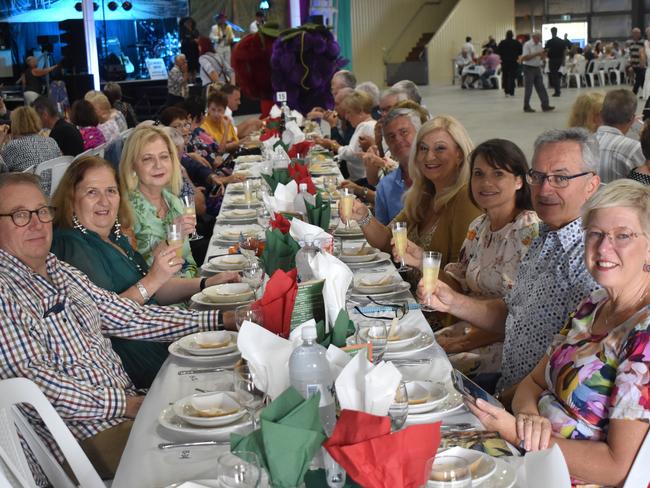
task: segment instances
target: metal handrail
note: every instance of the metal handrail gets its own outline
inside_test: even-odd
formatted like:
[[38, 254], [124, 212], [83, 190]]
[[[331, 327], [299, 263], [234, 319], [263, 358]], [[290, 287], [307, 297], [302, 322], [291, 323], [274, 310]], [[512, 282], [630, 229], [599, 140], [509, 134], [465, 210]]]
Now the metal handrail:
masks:
[[420, 6], [407, 23], [405, 23], [403, 28], [399, 34], [395, 39], [392, 44], [388, 49], [382, 48], [384, 65], [388, 63], [389, 56], [395, 48], [397, 44], [402, 37], [405, 33], [410, 27], [413, 22], [424, 8], [431, 5], [439, 5], [441, 2], [441, 0], [425, 0]]

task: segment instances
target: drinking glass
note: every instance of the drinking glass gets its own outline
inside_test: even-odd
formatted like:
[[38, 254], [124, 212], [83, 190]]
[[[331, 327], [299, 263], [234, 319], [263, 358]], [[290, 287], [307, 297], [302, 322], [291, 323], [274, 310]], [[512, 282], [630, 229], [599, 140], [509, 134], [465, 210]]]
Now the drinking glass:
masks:
[[[182, 195], [181, 200], [183, 204], [183, 211], [185, 215], [193, 215], [196, 219], [196, 211], [194, 195]], [[196, 229], [193, 233], [188, 236], [189, 240], [192, 241], [198, 240], [204, 237], [197, 234]]]
[[348, 188], [343, 188], [341, 196], [339, 206], [339, 214], [340, 218], [345, 219], [345, 223], [346, 229], [351, 229], [351, 223], [350, 223], [354, 201], [356, 197]]
[[257, 430], [257, 423], [256, 412], [264, 403], [266, 399], [266, 393], [257, 386], [261, 383], [267, 385], [266, 378], [262, 378], [256, 373], [257, 382], [254, 381], [253, 375], [249, 368], [248, 364], [237, 364], [234, 369], [233, 375], [234, 389], [236, 395], [239, 402], [246, 410], [251, 418], [251, 424], [252, 430]]
[[263, 206], [257, 210], [257, 220], [258, 224], [264, 231], [270, 227], [270, 221], [271, 217], [270, 212], [266, 209], [267, 208]]
[[330, 205], [334, 199], [334, 193], [337, 189], [338, 183], [337, 176], [333, 175], [327, 175], [323, 177], [323, 182], [325, 190], [328, 192]]
[[370, 343], [372, 347], [372, 360], [373, 364], [378, 364], [382, 359], [387, 345], [388, 335], [386, 324], [378, 320], [369, 320], [365, 321], [360, 321], [357, 332], [357, 343], [359, 344]]
[[257, 299], [257, 291], [261, 286], [263, 282], [265, 273], [260, 261], [256, 259], [250, 261], [248, 265], [242, 270], [242, 281], [250, 285], [253, 290]]
[[243, 180], [244, 196], [244, 201], [249, 209], [255, 201], [255, 196], [256, 198], [254, 187], [252, 180]]
[[431, 294], [435, 291], [438, 278], [441, 260], [441, 253], [434, 251], [424, 251], [422, 259], [422, 274], [424, 289], [426, 296], [426, 300], [421, 309], [428, 312], [436, 311], [431, 306]]
[[471, 488], [472, 482], [471, 470], [467, 462], [462, 458], [455, 456], [445, 455], [442, 453], [427, 461], [425, 475], [427, 480], [431, 481], [426, 486], [438, 486], [448, 488]]
[[180, 244], [181, 246], [176, 251], [176, 256], [182, 259], [183, 255], [183, 250], [182, 243], [183, 245], [182, 225], [178, 222], [173, 222], [166, 225], [166, 238], [168, 246]]
[[259, 458], [255, 453], [247, 451], [234, 451], [222, 454], [217, 459], [217, 464], [219, 469], [219, 473], [218, 477], [219, 485], [225, 488], [255, 488], [259, 485], [261, 477], [261, 466]]
[[249, 304], [238, 306], [235, 310], [235, 321], [237, 330], [239, 331], [244, 321], [249, 321], [261, 326], [263, 326], [263, 314], [262, 309], [259, 305]]
[[242, 254], [251, 262], [255, 260], [255, 256], [257, 255], [260, 242], [256, 237], [248, 237], [239, 242], [239, 249]]
[[402, 272], [407, 271], [411, 269], [411, 267], [405, 264], [404, 257], [406, 253], [408, 236], [407, 238], [407, 226], [406, 222], [394, 222], [392, 230], [393, 238], [395, 247], [400, 258], [400, 266], [397, 271]]
[[388, 414], [391, 420], [391, 427], [392, 431], [397, 431], [403, 426], [407, 418], [408, 412], [408, 395], [405, 381], [401, 381], [396, 391], [395, 398], [389, 408]]

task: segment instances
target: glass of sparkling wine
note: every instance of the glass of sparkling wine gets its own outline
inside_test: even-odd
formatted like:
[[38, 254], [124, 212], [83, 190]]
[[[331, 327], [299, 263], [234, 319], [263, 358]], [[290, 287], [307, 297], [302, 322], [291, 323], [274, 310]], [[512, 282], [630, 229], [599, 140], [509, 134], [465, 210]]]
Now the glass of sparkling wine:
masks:
[[334, 199], [334, 193], [337, 189], [337, 185], [338, 183], [336, 175], [327, 175], [323, 177], [324, 186], [327, 192], [328, 192], [330, 204]]
[[407, 245], [407, 226], [406, 222], [394, 222], [392, 231], [394, 242], [395, 247], [400, 258], [400, 266], [398, 269], [399, 272], [407, 271], [412, 268], [405, 263], [404, 257], [406, 253]]
[[183, 242], [182, 227], [179, 222], [175, 222], [167, 224], [166, 228], [167, 240], [167, 244], [171, 246], [179, 244], [182, 245], [176, 251], [177, 257], [182, 258], [183, 256], [183, 250], [182, 246]]
[[255, 190], [253, 186], [253, 182], [250, 180], [246, 180], [243, 182], [244, 194], [244, 200], [249, 209], [255, 200]]
[[[183, 195], [181, 198], [183, 205], [185, 215], [192, 215], [196, 217], [196, 213], [195, 200], [193, 195]], [[189, 240], [192, 241], [198, 240], [204, 237], [197, 234], [196, 229], [193, 233], [188, 236]]]
[[350, 229], [351, 225], [350, 221], [351, 219], [353, 204], [356, 197], [349, 189], [345, 188], [342, 193], [340, 201], [339, 208], [340, 217], [345, 219], [346, 229]]
[[441, 260], [441, 253], [434, 251], [424, 251], [422, 261], [422, 272], [424, 288], [426, 295], [426, 300], [422, 307], [422, 311], [435, 311], [431, 306], [431, 296], [435, 289], [437, 284]]

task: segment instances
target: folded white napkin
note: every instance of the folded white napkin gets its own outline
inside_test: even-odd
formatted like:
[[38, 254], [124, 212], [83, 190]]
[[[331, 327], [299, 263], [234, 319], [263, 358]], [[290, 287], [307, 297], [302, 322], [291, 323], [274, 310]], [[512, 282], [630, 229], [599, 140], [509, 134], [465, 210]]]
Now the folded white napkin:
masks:
[[282, 141], [290, 147], [291, 145], [303, 142], [305, 140], [305, 136], [296, 121], [287, 121], [285, 125], [285, 129], [282, 135]]
[[332, 239], [332, 236], [317, 226], [297, 219], [292, 219], [289, 233], [293, 239], [297, 241], [318, 240], [323, 240]]
[[272, 159], [274, 152], [274, 147], [276, 143], [280, 140], [277, 136], [273, 136], [268, 139], [262, 141], [262, 146], [261, 150], [263, 159], [266, 161]]
[[281, 117], [282, 113], [281, 109], [276, 105], [278, 104], [274, 104], [271, 108], [269, 112], [269, 117], [272, 118], [277, 118]]
[[294, 344], [290, 340], [286, 340], [278, 336], [258, 325], [246, 320], [242, 325], [237, 338], [237, 345], [243, 358], [247, 361], [255, 379], [256, 385], [273, 399], [282, 393], [290, 386], [289, 371], [289, 358], [294, 348]]
[[286, 151], [281, 145], [274, 148], [272, 153], [271, 160], [275, 169], [287, 168], [291, 160]]
[[263, 194], [263, 199], [265, 207], [271, 212], [294, 212], [294, 203], [297, 193], [297, 186], [294, 180], [285, 185], [279, 182], [273, 196]]
[[323, 297], [325, 306], [327, 322], [331, 328], [333, 328], [337, 317], [341, 309], [345, 308], [345, 300], [347, 291], [353, 279], [353, 274], [349, 267], [333, 255], [325, 252], [322, 252], [311, 258], [309, 263], [313, 273], [316, 278], [325, 280], [323, 288]]
[[527, 453], [524, 458], [524, 462], [527, 485], [530, 488], [543, 488], [547, 487], [568, 488], [572, 487], [568, 468], [563, 455], [560, 449], [557, 445], [553, 445], [553, 447], [545, 450]]
[[330, 366], [330, 370], [334, 379], [336, 380], [345, 366], [351, 361], [351, 356], [336, 346], [330, 344], [327, 350], [326, 356], [329, 362]]
[[299, 112], [295, 110], [291, 110], [290, 117], [293, 119], [295, 119], [295, 123], [300, 127], [302, 127], [304, 119], [303, 115]]
[[380, 362], [378, 365], [374, 366], [369, 362], [364, 354], [359, 353], [345, 366], [335, 381], [336, 392], [341, 408], [367, 412], [374, 415], [383, 416], [387, 415], [390, 406], [393, 402], [397, 388], [402, 377], [398, 369], [391, 363]]

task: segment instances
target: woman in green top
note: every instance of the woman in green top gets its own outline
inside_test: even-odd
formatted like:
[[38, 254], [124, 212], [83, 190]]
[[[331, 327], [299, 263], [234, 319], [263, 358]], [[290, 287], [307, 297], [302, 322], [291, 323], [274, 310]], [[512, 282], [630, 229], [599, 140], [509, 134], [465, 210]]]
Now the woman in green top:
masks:
[[[181, 223], [184, 237], [196, 231], [196, 215], [185, 215], [182, 203], [178, 197], [182, 182], [180, 166], [175, 146], [163, 128], [152, 126], [144, 126], [135, 129], [128, 139], [123, 150], [119, 168], [121, 193], [126, 196], [129, 209], [133, 217], [133, 230], [136, 238], [137, 250], [150, 266], [154, 258], [154, 251], [160, 242], [165, 242], [167, 235], [166, 226], [174, 222]], [[182, 256], [184, 260], [180, 273], [181, 277], [190, 278], [197, 276], [198, 268], [190, 250], [189, 240], [185, 237], [182, 248]]]
[[[236, 273], [221, 273], [203, 281], [199, 278], [187, 279], [173, 277], [181, 268], [183, 260], [175, 256], [178, 246], [167, 246], [163, 241], [153, 252], [154, 257], [150, 268], [139, 253], [133, 249], [126, 234], [131, 222], [126, 202], [121, 199], [114, 168], [106, 161], [97, 157], [86, 157], [73, 162], [64, 175], [53, 198], [53, 204], [56, 208], [54, 241], [51, 249], [58, 257], [83, 271], [96, 284], [141, 304], [149, 303], [172, 304], [184, 301], [204, 287], [240, 279]], [[113, 348], [121, 358], [126, 371], [136, 386], [140, 388], [149, 386], [167, 355], [166, 345], [156, 342], [111, 338]]]

